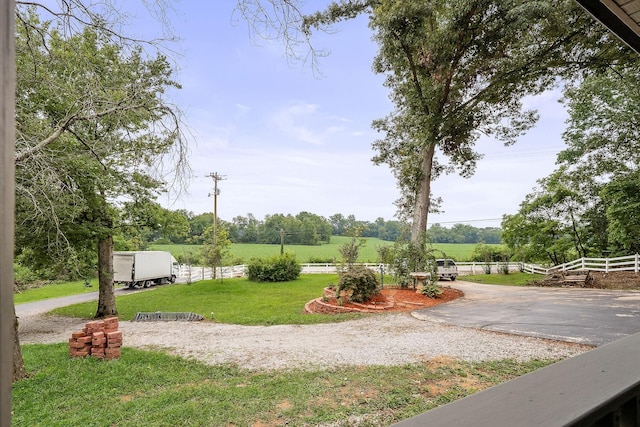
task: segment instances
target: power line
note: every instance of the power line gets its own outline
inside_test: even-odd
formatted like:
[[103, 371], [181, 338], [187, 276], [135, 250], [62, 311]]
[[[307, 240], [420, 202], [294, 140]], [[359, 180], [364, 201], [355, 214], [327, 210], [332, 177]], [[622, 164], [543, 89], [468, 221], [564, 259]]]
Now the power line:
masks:
[[470, 220], [450, 221], [435, 221], [435, 223], [440, 224], [454, 224], [458, 223], [479, 222], [487, 222], [500, 221], [503, 219], [501, 218], [493, 218], [489, 219], [476, 219]]

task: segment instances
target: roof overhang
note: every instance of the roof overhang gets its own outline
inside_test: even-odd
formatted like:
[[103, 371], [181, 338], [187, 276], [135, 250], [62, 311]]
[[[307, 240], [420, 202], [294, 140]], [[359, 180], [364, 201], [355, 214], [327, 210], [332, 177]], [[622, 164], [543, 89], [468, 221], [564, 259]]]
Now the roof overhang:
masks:
[[633, 49], [640, 54], [640, 0], [576, 0], [580, 5]]

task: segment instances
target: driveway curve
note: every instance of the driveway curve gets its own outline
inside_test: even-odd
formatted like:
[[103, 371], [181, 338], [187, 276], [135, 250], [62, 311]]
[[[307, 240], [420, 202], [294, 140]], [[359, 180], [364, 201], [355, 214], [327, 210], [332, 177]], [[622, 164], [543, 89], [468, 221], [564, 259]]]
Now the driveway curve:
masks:
[[449, 284], [463, 291], [466, 296], [449, 303], [416, 311], [411, 314], [419, 319], [459, 326], [469, 327], [498, 332], [564, 341], [596, 346], [600, 346], [640, 331], [640, 291], [624, 291], [578, 288], [517, 287], [479, 284], [461, 281], [457, 281]]

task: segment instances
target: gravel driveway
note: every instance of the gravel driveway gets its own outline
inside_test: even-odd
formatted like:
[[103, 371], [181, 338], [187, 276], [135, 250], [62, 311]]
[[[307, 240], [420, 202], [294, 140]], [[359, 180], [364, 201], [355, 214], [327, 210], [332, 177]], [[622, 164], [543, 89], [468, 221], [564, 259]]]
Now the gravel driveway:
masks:
[[[251, 369], [314, 368], [326, 368], [338, 365], [400, 365], [440, 357], [471, 361], [480, 361], [510, 358], [519, 360], [565, 358], [587, 351], [590, 347], [556, 341], [491, 332], [477, 329], [446, 325], [414, 318], [408, 313], [375, 315], [362, 319], [340, 323], [311, 325], [243, 326], [205, 322], [119, 322], [124, 336], [124, 346], [145, 349], [162, 349], [172, 354], [195, 359], [211, 364], [230, 363]], [[87, 321], [39, 314], [21, 315], [19, 332], [21, 344], [66, 342], [73, 332], [81, 329]]]

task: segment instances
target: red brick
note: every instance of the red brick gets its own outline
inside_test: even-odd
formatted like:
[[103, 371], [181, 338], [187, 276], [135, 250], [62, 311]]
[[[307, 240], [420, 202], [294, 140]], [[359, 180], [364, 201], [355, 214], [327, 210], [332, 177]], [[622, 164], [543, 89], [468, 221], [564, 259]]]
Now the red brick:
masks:
[[92, 336], [85, 336], [77, 338], [77, 342], [80, 343], [87, 344], [91, 344], [92, 340]]
[[71, 348], [78, 349], [82, 349], [89, 346], [82, 343], [74, 342], [73, 343], [69, 343], [69, 347]]
[[85, 327], [88, 329], [94, 330], [95, 331], [103, 329], [105, 325], [104, 321], [93, 321], [85, 324]]
[[97, 348], [105, 348], [106, 346], [106, 340], [104, 337], [103, 339], [97, 340], [94, 339], [91, 344], [92, 347]]
[[113, 331], [115, 332], [106, 333], [107, 338], [109, 341], [114, 340], [120, 339], [121, 340], [123, 336], [121, 331]]
[[118, 321], [118, 317], [108, 317], [110, 318], [106, 318], [102, 321], [104, 321], [105, 325], [116, 323], [117, 325]]
[[85, 335], [87, 334], [83, 331], [72, 332], [72, 338], [79, 338], [87, 336]]
[[71, 351], [70, 354], [73, 357], [85, 357], [89, 355], [91, 351], [87, 350], [82, 350], [74, 349], [74, 351]]

